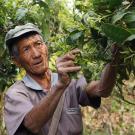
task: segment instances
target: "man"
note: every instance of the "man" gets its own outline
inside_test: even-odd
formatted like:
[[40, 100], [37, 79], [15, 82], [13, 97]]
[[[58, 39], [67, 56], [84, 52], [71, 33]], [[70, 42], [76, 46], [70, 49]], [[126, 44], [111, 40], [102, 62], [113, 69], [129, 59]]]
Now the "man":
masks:
[[88, 105], [96, 108], [100, 107], [101, 97], [108, 97], [110, 94], [114, 85], [116, 76], [116, 66], [112, 66], [115, 64], [115, 58], [111, 63], [107, 64], [101, 76], [101, 79], [97, 81], [92, 81], [87, 84], [85, 78], [81, 77], [77, 80], [71, 80], [68, 73], [73, 72], [79, 71], [81, 67], [74, 64], [75, 57], [80, 51], [77, 49], [73, 50], [61, 57], [56, 61], [57, 73], [52, 73], [49, 68], [48, 63], [48, 51], [47, 47], [43, 41], [40, 30], [36, 26], [32, 24], [28, 23], [28, 24], [16, 27], [8, 32], [5, 39], [10, 55], [14, 62], [17, 66], [22, 67], [26, 70], [26, 75], [22, 81], [18, 81], [10, 87], [5, 96], [4, 116], [7, 130], [9, 135], [29, 135], [38, 134], [47, 135], [49, 131], [50, 124], [52, 120], [52, 117], [63, 94], [65, 91], [65, 97], [61, 116], [59, 122], [56, 135], [81, 135], [83, 130], [82, 125], [82, 118], [79, 105], [86, 106]]

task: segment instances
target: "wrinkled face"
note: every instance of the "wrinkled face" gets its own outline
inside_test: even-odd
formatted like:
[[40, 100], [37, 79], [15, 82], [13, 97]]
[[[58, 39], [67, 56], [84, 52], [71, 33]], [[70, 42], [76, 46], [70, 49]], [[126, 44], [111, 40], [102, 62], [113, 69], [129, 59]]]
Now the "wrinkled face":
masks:
[[19, 53], [19, 57], [16, 59], [16, 63], [20, 65], [25, 69], [28, 74], [35, 75], [41, 75], [45, 73], [48, 69], [48, 50], [42, 39], [40, 35], [36, 34], [34, 35], [32, 35], [26, 38], [24, 38], [18, 41], [17, 44], [18, 49]]

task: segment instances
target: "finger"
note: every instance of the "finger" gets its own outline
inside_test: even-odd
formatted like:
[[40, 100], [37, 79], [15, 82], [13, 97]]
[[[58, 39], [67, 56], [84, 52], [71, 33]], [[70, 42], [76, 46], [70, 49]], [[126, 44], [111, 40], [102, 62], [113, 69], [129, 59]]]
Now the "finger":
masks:
[[63, 56], [59, 57], [56, 62], [56, 63], [60, 62], [64, 62], [66, 60], [75, 60], [76, 55], [80, 53], [81, 51], [77, 48], [69, 52]]
[[74, 61], [75, 60], [75, 56], [70, 54], [67, 54], [63, 56], [58, 58], [56, 61], [56, 63], [64, 62], [68, 60], [73, 60]]
[[58, 63], [57, 66], [58, 68], [61, 67], [74, 66], [74, 62], [70, 60], [71, 61], [62, 62]]
[[81, 66], [76, 66], [72, 67], [64, 67], [66, 68], [62, 67], [58, 70], [60, 71], [59, 72], [63, 73], [76, 72], [80, 70], [81, 68]]
[[72, 53], [70, 54], [75, 55], [81, 52], [81, 50], [77, 48], [75, 49], [74, 49], [70, 52], [68, 53]]
[[75, 49], [67, 53], [64, 57], [64, 59], [73, 60], [75, 60], [75, 58], [77, 55], [78, 54], [81, 52], [79, 49]]
[[81, 52], [79, 49], [75, 49], [69, 52], [65, 55], [66, 57], [66, 59], [71, 59], [69, 58], [74, 59], [75, 59], [75, 58], [77, 55], [78, 54]]
[[64, 60], [75, 60], [75, 55], [74, 55], [71, 53], [66, 53], [68, 54], [64, 55], [63, 59], [64, 57]]

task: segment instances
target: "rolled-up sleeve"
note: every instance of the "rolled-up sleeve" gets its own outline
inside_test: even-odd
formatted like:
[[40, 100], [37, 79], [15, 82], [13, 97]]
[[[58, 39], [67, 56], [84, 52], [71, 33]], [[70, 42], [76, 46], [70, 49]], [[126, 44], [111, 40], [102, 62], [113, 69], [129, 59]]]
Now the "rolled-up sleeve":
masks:
[[4, 106], [4, 118], [8, 134], [9, 135], [14, 135], [20, 126], [26, 114], [31, 110], [33, 106], [29, 99], [27, 94], [23, 92], [18, 92], [14, 91], [16, 92], [10, 92], [5, 95]]
[[85, 87], [87, 84], [86, 79], [82, 76], [83, 77], [79, 77], [81, 78], [77, 80], [76, 85], [76, 91], [79, 104], [83, 106], [93, 106], [91, 107], [96, 108], [100, 107], [101, 101], [101, 97], [89, 97], [86, 91], [85, 92]]

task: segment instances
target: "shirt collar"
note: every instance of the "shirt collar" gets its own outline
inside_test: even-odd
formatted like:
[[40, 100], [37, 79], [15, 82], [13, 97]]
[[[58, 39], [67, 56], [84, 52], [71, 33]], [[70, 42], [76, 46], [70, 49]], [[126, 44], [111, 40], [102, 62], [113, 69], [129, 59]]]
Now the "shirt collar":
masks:
[[[43, 88], [31, 77], [27, 74], [23, 77], [22, 81], [24, 82], [25, 86], [26, 86], [34, 90], [43, 90]], [[56, 73], [51, 73], [51, 87], [55, 85], [57, 82], [58, 78], [58, 74]]]

